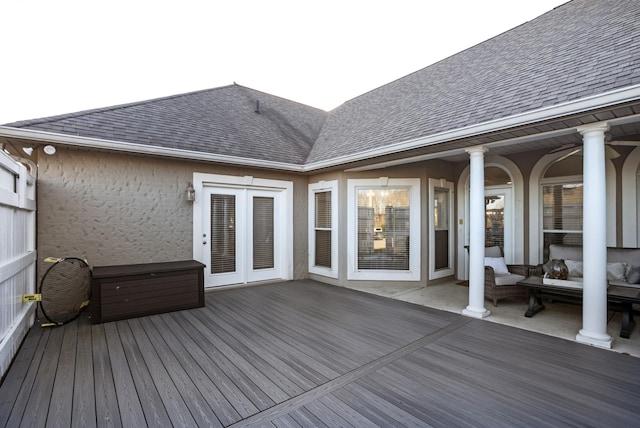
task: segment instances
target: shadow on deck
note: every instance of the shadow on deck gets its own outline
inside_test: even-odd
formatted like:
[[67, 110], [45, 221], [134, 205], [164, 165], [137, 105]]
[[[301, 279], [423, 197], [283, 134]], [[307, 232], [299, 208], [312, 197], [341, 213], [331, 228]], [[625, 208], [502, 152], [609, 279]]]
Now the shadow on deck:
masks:
[[640, 359], [494, 323], [466, 318], [459, 315], [307, 280], [214, 292], [206, 294], [206, 307], [91, 326], [86, 316], [71, 324], [58, 328], [33, 327], [0, 388], [0, 427], [33, 426], [336, 426], [422, 426], [426, 425], [487, 426], [538, 426], [543, 425], [620, 426], [637, 424], [640, 411]]

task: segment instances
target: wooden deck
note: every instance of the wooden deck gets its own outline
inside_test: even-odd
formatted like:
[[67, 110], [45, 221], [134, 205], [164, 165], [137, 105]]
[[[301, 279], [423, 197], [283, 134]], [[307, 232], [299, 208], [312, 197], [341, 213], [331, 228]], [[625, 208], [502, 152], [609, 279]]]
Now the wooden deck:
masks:
[[322, 426], [635, 426], [640, 425], [640, 359], [510, 327], [310, 281], [293, 282], [207, 293], [206, 307], [91, 326], [86, 317], [61, 328], [32, 328], [0, 389], [0, 427], [35, 426], [107, 426], [112, 427], [169, 426], [275, 426], [279, 427]]

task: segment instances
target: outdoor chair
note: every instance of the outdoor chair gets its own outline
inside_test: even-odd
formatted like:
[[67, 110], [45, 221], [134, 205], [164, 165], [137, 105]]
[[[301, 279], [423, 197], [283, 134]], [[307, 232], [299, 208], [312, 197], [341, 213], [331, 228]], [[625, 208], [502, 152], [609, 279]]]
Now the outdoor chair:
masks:
[[526, 297], [527, 293], [525, 288], [515, 284], [528, 276], [540, 275], [536, 266], [521, 264], [506, 264], [503, 255], [501, 247], [497, 246], [485, 247], [485, 299], [491, 299], [496, 308], [498, 300], [511, 297]]

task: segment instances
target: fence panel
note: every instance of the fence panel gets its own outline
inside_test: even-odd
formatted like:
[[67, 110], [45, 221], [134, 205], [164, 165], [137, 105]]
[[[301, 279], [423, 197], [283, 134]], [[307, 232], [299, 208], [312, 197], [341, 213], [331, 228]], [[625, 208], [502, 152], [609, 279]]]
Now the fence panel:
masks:
[[0, 378], [4, 375], [28, 330], [35, 320], [35, 303], [22, 303], [22, 294], [36, 293], [36, 271], [35, 224], [36, 209], [35, 194], [35, 180], [29, 173], [24, 165], [17, 163], [4, 153], [0, 151]]

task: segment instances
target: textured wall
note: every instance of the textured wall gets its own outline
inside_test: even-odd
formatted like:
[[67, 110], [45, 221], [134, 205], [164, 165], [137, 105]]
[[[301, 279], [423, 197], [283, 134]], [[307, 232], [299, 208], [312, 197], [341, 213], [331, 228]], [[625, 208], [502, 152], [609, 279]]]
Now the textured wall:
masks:
[[[185, 200], [184, 191], [187, 181], [191, 181], [193, 172], [199, 172], [270, 178], [294, 181], [294, 277], [299, 278], [306, 276], [307, 202], [307, 178], [282, 173], [262, 172], [241, 168], [223, 168], [201, 163], [101, 152], [92, 152], [60, 147], [54, 156], [39, 157], [38, 194], [38, 247], [40, 260], [48, 256], [61, 257], [75, 256], [86, 257], [92, 265], [108, 265], [192, 259], [192, 205]], [[40, 261], [40, 276], [46, 268]]]

